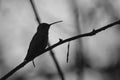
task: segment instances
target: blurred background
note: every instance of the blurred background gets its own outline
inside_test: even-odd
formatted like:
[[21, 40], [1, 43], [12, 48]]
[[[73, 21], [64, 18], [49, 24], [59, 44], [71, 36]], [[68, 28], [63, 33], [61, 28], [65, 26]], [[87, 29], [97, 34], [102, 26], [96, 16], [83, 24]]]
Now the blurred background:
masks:
[[[120, 26], [118, 25], [115, 26], [97, 34], [94, 36], [75, 40], [70, 42], [70, 48], [69, 63], [66, 63], [67, 49], [67, 47], [68, 43], [63, 44], [53, 49], [53, 50], [63, 72], [66, 80], [120, 80]], [[34, 0], [41, 19], [41, 22], [51, 23], [56, 21], [63, 20], [63, 22], [52, 26], [50, 29], [49, 34], [49, 40], [51, 44], [53, 44], [59, 41], [59, 38], [64, 39], [83, 33], [89, 32], [94, 29], [97, 29], [106, 25], [113, 22], [118, 20], [120, 16], [120, 1], [118, 0], [63, 0]], [[36, 31], [38, 25], [35, 19], [34, 13], [30, 4], [29, 0], [0, 0], [0, 77], [1, 77], [11, 70], [23, 61], [27, 53], [27, 50], [29, 46], [29, 44], [33, 36]], [[50, 55], [49, 52], [47, 52], [35, 59], [35, 60], [36, 67], [34, 68], [32, 64], [32, 63], [27, 64], [26, 66], [18, 71], [7, 80], [61, 80], [59, 76], [55, 65], [53, 60]]]

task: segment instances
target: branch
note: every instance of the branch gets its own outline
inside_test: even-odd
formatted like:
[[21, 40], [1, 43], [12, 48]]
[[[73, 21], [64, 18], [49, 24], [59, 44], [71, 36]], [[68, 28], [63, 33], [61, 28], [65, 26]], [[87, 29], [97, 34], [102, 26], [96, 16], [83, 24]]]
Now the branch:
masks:
[[[91, 32], [90, 32], [78, 35], [64, 40], [62, 40], [51, 46], [45, 49], [43, 52], [44, 53], [62, 44], [67, 42], [75, 40], [81, 38], [91, 36], [93, 36], [100, 32], [105, 30], [115, 25], [120, 24], [120, 20], [117, 21], [112, 23], [100, 28], [95, 30], [94, 28]], [[14, 73], [26, 65], [28, 62], [22, 62], [22, 63], [12, 70], [7, 74], [1, 78], [0, 79], [1, 80], [6, 80], [8, 78]], [[40, 53], [39, 57], [41, 55]], [[38, 57], [38, 56], [37, 55], [37, 57]], [[36, 58], [36, 57], [35, 56], [35, 58]], [[30, 62], [30, 61], [29, 60], [29, 62]]]
[[17, 71], [26, 65], [28, 62], [24, 62], [26, 61], [23, 62], [16, 67], [8, 73], [1, 78], [0, 79], [1, 80], [6, 80], [8, 78]]
[[82, 34], [72, 37], [68, 38], [69, 39], [62, 40], [55, 44], [47, 48], [43, 51], [43, 53], [48, 51], [64, 43], [75, 40], [79, 38], [88, 37], [89, 36], [93, 36], [100, 32], [105, 30], [115, 25], [120, 24], [120, 20], [117, 21], [112, 23], [100, 28], [95, 30], [94, 28], [91, 32], [90, 32]]
[[[59, 74], [61, 78], [61, 80], [65, 80], [64, 74], [63, 73], [57, 60], [53, 51], [54, 50], [50, 50], [50, 54], [53, 59], [54, 62]], [[49, 41], [48, 46], [50, 46], [50, 42]]]
[[31, 6], [32, 4], [33, 11], [35, 15], [36, 19], [38, 23], [39, 24], [40, 24], [40, 20], [37, 10], [35, 6], [35, 4], [33, 0], [30, 0]]

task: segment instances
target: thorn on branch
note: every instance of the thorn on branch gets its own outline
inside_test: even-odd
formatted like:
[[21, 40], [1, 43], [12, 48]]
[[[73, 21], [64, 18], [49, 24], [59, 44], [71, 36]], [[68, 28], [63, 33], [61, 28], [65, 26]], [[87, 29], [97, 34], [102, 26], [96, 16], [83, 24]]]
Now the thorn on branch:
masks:
[[96, 30], [94, 28], [91, 33], [94, 35], [96, 34]]
[[95, 32], [97, 30], [93, 29], [92, 32]]
[[59, 37], [59, 42], [62, 42], [64, 40], [60, 38]]

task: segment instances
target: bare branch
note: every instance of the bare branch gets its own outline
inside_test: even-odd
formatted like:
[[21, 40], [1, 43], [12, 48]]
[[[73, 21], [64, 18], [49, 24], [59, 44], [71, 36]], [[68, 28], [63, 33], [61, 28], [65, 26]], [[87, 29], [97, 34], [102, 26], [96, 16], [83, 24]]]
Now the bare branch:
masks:
[[23, 62], [16, 67], [8, 73], [1, 78], [0, 79], [1, 80], [6, 80], [8, 78], [17, 71], [26, 65], [28, 62], [24, 62], [26, 61]]
[[[91, 32], [90, 32], [78, 35], [64, 40], [62, 40], [51, 46], [45, 49], [43, 52], [44, 53], [62, 44], [67, 42], [75, 40], [81, 38], [91, 36], [93, 36], [100, 32], [105, 30], [115, 25], [120, 24], [120, 20], [117, 21], [112, 23], [100, 28], [95, 30], [94, 28]], [[23, 62], [15, 68], [8, 73], [6, 75], [1, 78], [0, 79], [1, 80], [6, 80], [8, 78], [14, 73], [23, 67], [28, 63], [31, 61], [27, 62]], [[40, 55], [39, 54], [39, 56], [40, 56]], [[38, 56], [37, 55], [37, 57], [38, 57]], [[35, 58], [36, 58], [36, 57], [35, 56]]]
[[33, 0], [30, 0], [30, 2], [32, 6], [36, 19], [38, 23], [39, 25], [40, 23], [40, 18], [38, 14], [37, 10], [35, 6], [35, 4]]
[[48, 51], [64, 43], [75, 40], [81, 38], [91, 36], [93, 36], [100, 32], [105, 30], [115, 25], [120, 24], [120, 20], [117, 21], [112, 23], [100, 28], [95, 30], [94, 28], [91, 32], [90, 32], [82, 34], [72, 37], [69, 38], [64, 40], [60, 41], [57, 43], [45, 49], [43, 53]]
[[[50, 50], [50, 54], [53, 59], [54, 62], [59, 74], [61, 78], [61, 80], [65, 80], [64, 74], [63, 73], [57, 60], [55, 56], [55, 52], [54, 54], [53, 50]], [[49, 47], [50, 45], [50, 41], [48, 45]]]

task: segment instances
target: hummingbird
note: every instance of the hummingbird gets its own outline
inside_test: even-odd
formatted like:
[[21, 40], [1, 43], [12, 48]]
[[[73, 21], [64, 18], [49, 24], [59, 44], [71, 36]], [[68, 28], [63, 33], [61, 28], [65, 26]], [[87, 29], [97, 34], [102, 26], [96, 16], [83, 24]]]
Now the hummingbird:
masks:
[[34, 60], [34, 58], [42, 54], [46, 47], [48, 43], [48, 39], [49, 31], [50, 26], [57, 23], [61, 22], [63, 21], [57, 21], [50, 24], [46, 23], [40, 23], [38, 27], [37, 26], [37, 31], [33, 37], [30, 43], [27, 54], [24, 60], [25, 61], [29, 62], [30, 61], [34, 62], [33, 63], [34, 68], [35, 67]]

